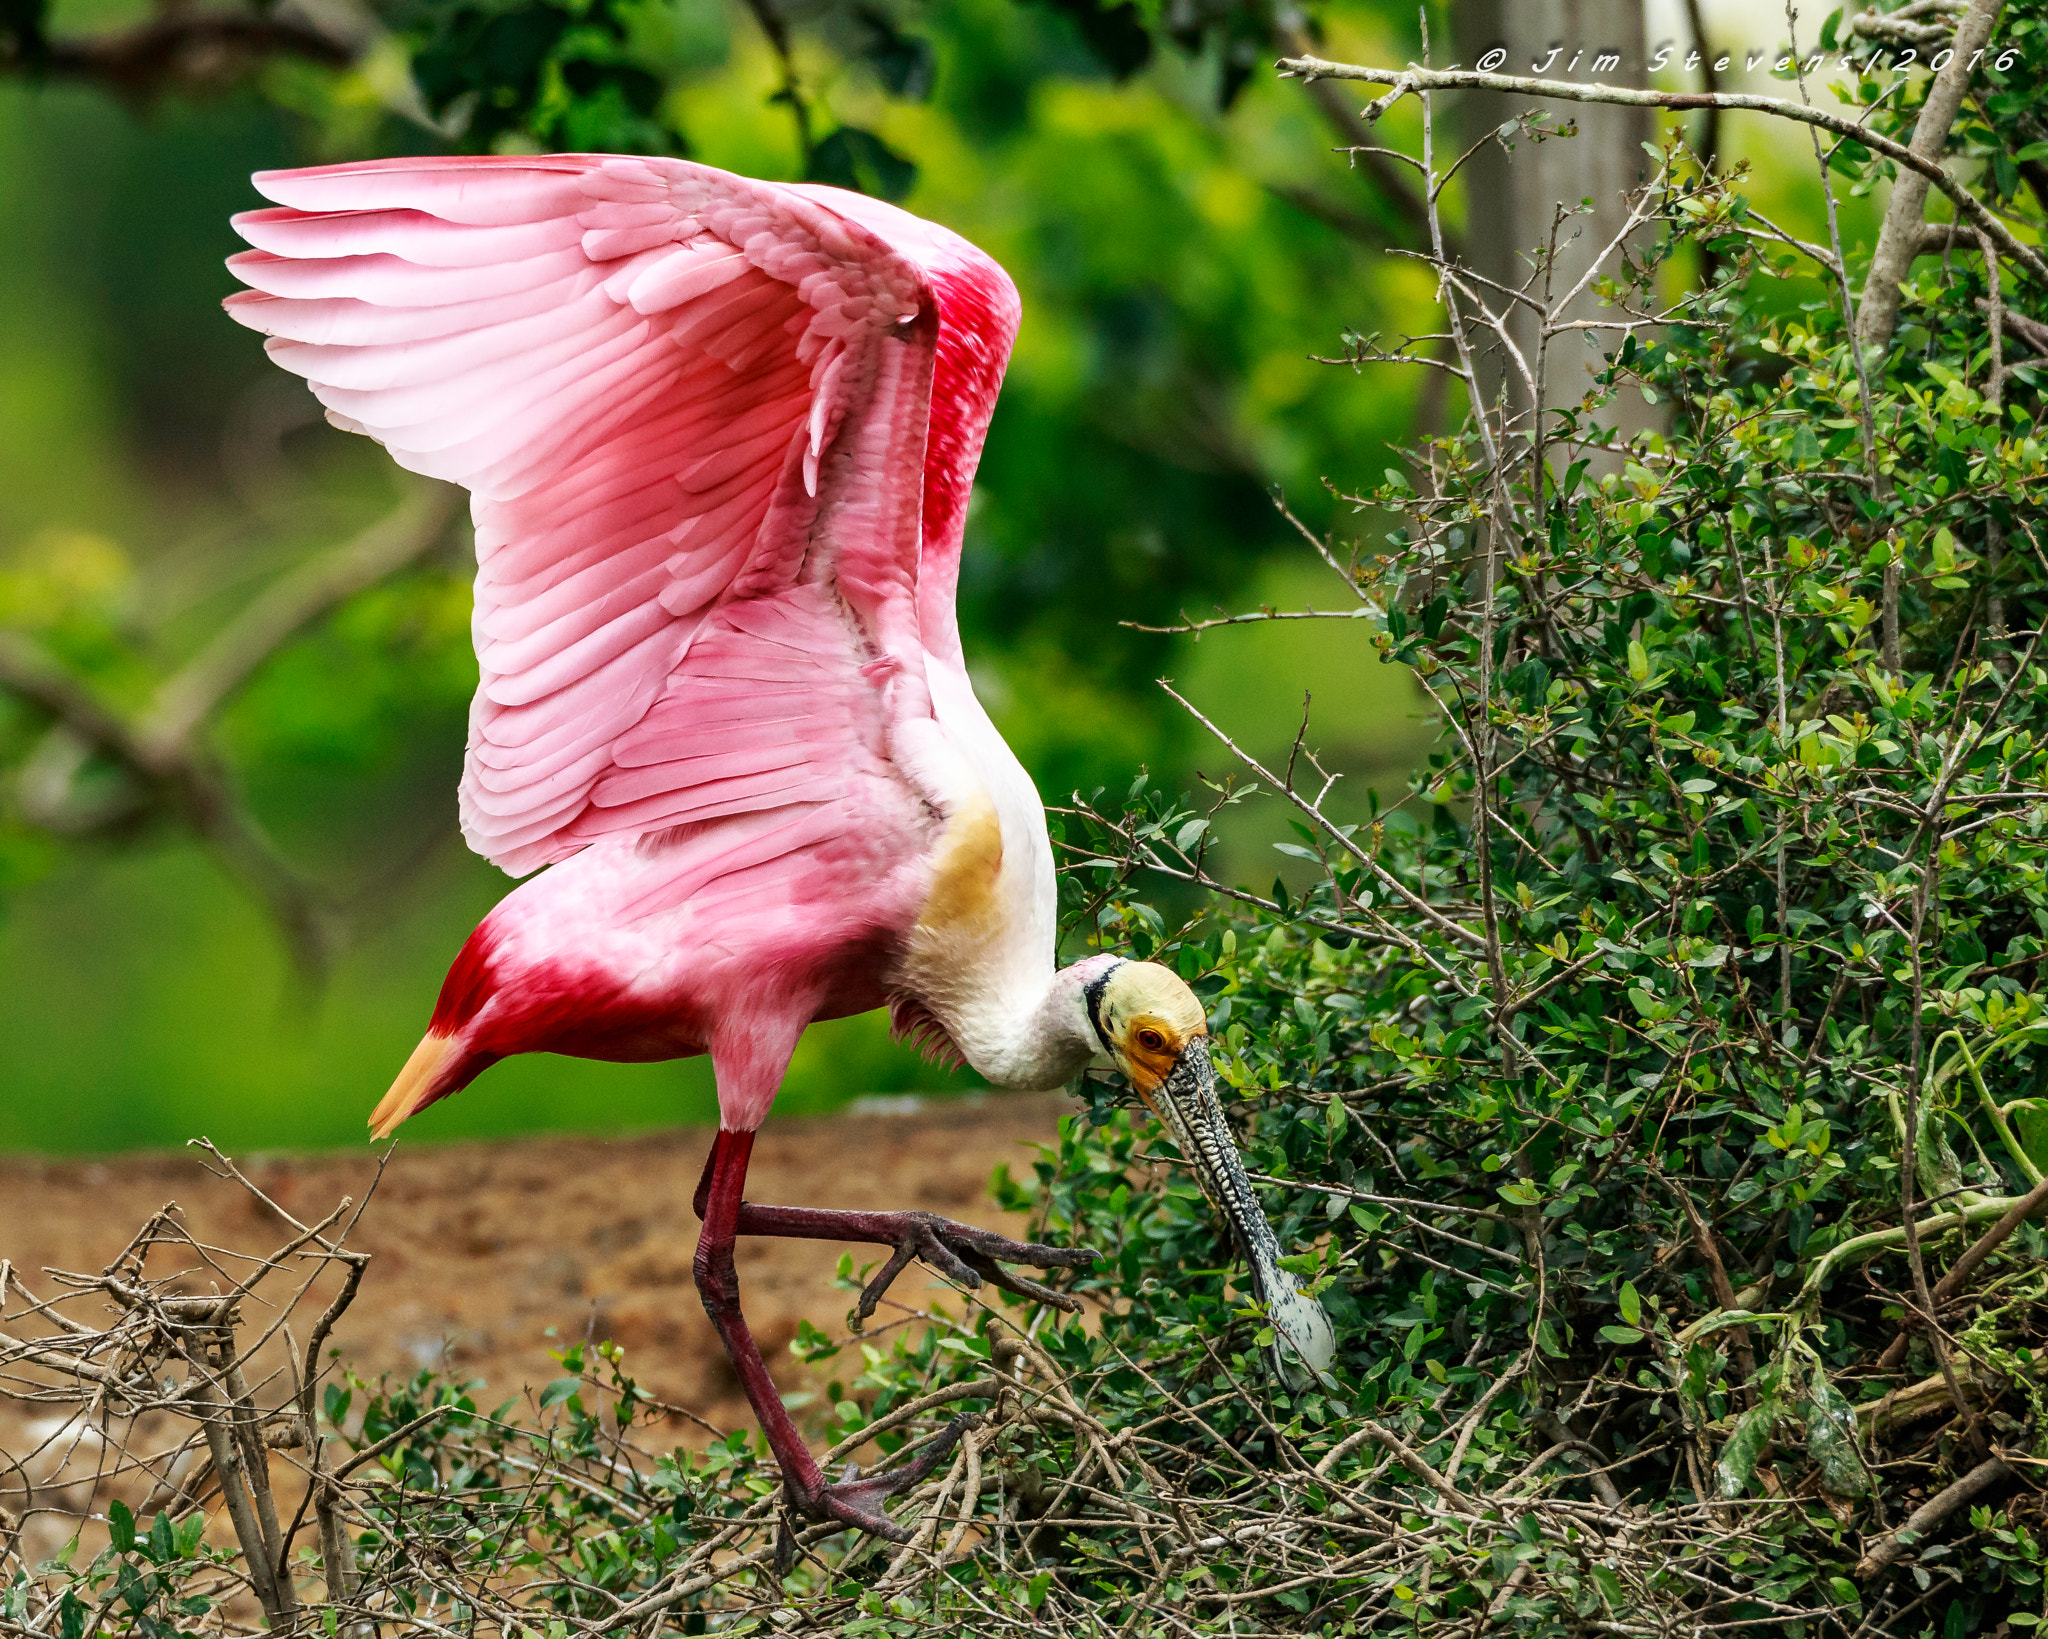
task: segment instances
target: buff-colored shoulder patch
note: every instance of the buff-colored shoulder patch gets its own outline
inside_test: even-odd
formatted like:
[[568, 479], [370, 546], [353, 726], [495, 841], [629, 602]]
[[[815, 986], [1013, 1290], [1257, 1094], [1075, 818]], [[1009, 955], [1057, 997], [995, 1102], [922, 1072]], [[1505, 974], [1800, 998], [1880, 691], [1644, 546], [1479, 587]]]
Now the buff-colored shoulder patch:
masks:
[[937, 846], [932, 887], [917, 919], [920, 929], [934, 930], [976, 927], [993, 919], [1000, 910], [997, 891], [1003, 857], [1003, 842], [999, 815], [986, 793], [979, 790], [960, 804], [949, 820]]

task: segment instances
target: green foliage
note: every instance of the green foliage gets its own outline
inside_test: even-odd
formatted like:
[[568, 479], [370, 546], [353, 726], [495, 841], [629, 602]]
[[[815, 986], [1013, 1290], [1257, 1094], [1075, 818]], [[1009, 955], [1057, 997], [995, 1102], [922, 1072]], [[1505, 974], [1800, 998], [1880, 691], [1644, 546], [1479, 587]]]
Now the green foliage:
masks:
[[429, 111], [460, 131], [464, 145], [489, 152], [509, 137], [524, 137], [547, 149], [667, 153], [678, 140], [659, 117], [667, 86], [642, 58], [661, 45], [647, 39], [650, 7], [631, 0], [588, 0], [580, 5], [540, 2], [519, 4], [418, 4], [398, 13], [412, 43], [411, 74]]
[[33, 1578], [19, 1570], [0, 1589], [0, 1619], [24, 1628], [32, 1612], [54, 1620], [48, 1631], [68, 1639], [81, 1639], [86, 1632], [133, 1634], [156, 1639], [187, 1631], [217, 1609], [230, 1556], [202, 1541], [207, 1517], [191, 1511], [176, 1521], [169, 1511], [156, 1514], [145, 1529], [118, 1499], [107, 1510], [107, 1545], [82, 1567], [76, 1563], [81, 1541], [76, 1535], [55, 1558], [36, 1567]]
[[[1173, 963], [1205, 996], [1266, 1208], [1322, 1289], [1342, 1344], [1335, 1397], [1289, 1410], [1304, 1462], [1316, 1460], [1316, 1416], [1379, 1418], [1485, 1517], [1423, 1529], [1427, 1564], [1359, 1574], [1373, 1623], [1467, 1626], [1484, 1611], [1527, 1631], [1562, 1631], [1594, 1617], [1920, 1631], [1932, 1610], [1956, 1632], [2038, 1621], [2042, 1586], [2032, 1552], [1993, 1558], [1982, 1525], [1952, 1548], [1922, 1545], [1917, 1588], [1869, 1586], [1857, 1552], [1987, 1449], [2043, 1450], [2035, 1365], [2048, 1334], [2036, 1228], [1994, 1252], [1939, 1336], [1879, 1364], [1925, 1287], [2041, 1176], [2048, 748], [2041, 365], [2018, 348], [1994, 354], [1982, 261], [1920, 264], [1897, 343], [1857, 371], [1835, 278], [1769, 238], [1742, 195], [1666, 153], [1655, 237], [1609, 289], [1640, 312], [1698, 241], [1727, 258], [1725, 283], [1688, 301], [1652, 345], [1628, 337], [1587, 401], [1470, 421], [1355, 498], [1404, 521], [1348, 578], [1381, 619], [1380, 656], [1413, 668], [1441, 708], [1445, 739], [1405, 805], [1325, 803], [1314, 781], [1250, 769], [1296, 816], [1294, 855], [1321, 873], [1305, 896], [1211, 881], [1204, 823], [1245, 793], [1219, 787], [1201, 807], [1139, 786], [1119, 811], [1091, 804], [1068, 821], [1076, 911], [1104, 946]], [[1120, 1253], [1094, 1280], [1115, 1315], [1067, 1359], [1120, 1348], [1179, 1402], [1177, 1374], [1249, 1374], [1257, 1317], [1230, 1296], [1228, 1251], [1171, 1153], [1133, 1133], [1110, 1090], [1040, 1175], [1050, 1225]], [[1611, 1536], [1589, 1564], [1558, 1498], [1633, 1509], [1654, 1554]], [[1238, 908], [1174, 927], [1144, 900], [1159, 878], [1229, 890]], [[1985, 99], [2010, 146], [2038, 105], [2039, 71], [2017, 63]], [[1598, 428], [1620, 392], [1669, 408], [1666, 429], [1618, 449]], [[1893, 1423], [1880, 1403], [1914, 1379], [1923, 1410]], [[2022, 7], [2011, 39], [2034, 52], [2040, 11]], [[1955, 1416], [1939, 1372], [1959, 1373], [1972, 1412]], [[2040, 299], [2005, 266], [2003, 300]], [[1547, 1469], [1552, 1503], [1516, 1502]]]
[[[461, 144], [475, 151], [500, 151], [530, 144], [546, 149], [688, 153], [690, 141], [677, 88], [690, 72], [719, 56], [728, 32], [720, 7], [647, 0], [388, 0], [380, 8], [409, 48], [413, 78], [426, 107]], [[837, 0], [786, 10], [774, 0], [750, 0], [747, 10], [781, 60], [784, 79], [776, 97], [795, 117], [807, 178], [900, 199], [916, 178], [917, 164], [865, 126], [843, 123], [819, 132], [813, 125], [830, 117], [806, 82], [833, 78], [834, 68], [798, 70], [798, 58], [816, 46], [871, 80], [890, 98], [915, 103], [930, 99], [939, 75], [939, 51], [922, 29], [947, 21], [922, 9]], [[1234, 0], [1171, 9], [1089, 0], [1046, 0], [1047, 8], [1065, 19], [1086, 60], [1122, 83], [1150, 65], [1158, 43], [1170, 42], [1180, 56], [1213, 63], [1215, 104], [1227, 111], [1273, 40], [1266, 8]], [[39, 24], [29, 23], [24, 40], [40, 40]]]

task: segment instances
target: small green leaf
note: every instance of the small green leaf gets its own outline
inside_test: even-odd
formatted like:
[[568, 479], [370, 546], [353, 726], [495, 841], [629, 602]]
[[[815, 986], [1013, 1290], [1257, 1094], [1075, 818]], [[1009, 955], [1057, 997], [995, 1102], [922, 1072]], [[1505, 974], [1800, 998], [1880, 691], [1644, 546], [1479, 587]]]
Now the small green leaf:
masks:
[[581, 1385], [580, 1377], [561, 1377], [550, 1382], [542, 1392], [539, 1402], [540, 1409], [545, 1411], [568, 1400], [579, 1392]]
[[116, 1551], [124, 1554], [134, 1551], [136, 1544], [135, 1522], [132, 1513], [124, 1503], [117, 1500], [111, 1503], [108, 1510], [108, 1522], [110, 1541]]
[[1604, 1340], [1624, 1347], [1636, 1345], [1643, 1341], [1644, 1334], [1640, 1330], [1629, 1327], [1612, 1325], [1603, 1325], [1598, 1330], [1598, 1335]]
[[1625, 1322], [1632, 1327], [1639, 1327], [1641, 1320], [1641, 1304], [1639, 1295], [1631, 1282], [1623, 1282], [1618, 1295], [1618, 1307]]

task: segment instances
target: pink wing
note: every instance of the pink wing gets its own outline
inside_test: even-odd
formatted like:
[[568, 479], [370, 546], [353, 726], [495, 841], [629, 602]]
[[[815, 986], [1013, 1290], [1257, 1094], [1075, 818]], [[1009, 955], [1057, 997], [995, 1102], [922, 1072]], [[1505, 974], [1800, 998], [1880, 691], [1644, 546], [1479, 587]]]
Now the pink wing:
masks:
[[[257, 187], [282, 206], [235, 219], [253, 249], [229, 262], [250, 289], [227, 303], [284, 367], [305, 376], [337, 425], [376, 437], [403, 466], [471, 489], [478, 551], [474, 630], [480, 673], [460, 802], [470, 845], [518, 875], [599, 839], [833, 798], [882, 768], [891, 715], [930, 716], [922, 675], [926, 648], [957, 654], [949, 604], [961, 506], [1015, 326], [1015, 292], [993, 263], [952, 236], [866, 200], [835, 210], [832, 192], [757, 183], [688, 162], [600, 156], [396, 160], [258, 175]], [[965, 355], [983, 361], [968, 399], [930, 414], [935, 355], [949, 388]], [[946, 335], [940, 288], [962, 279], [985, 299]], [[938, 503], [944, 540], [920, 595], [921, 513]], [[948, 470], [927, 474], [928, 443]]]

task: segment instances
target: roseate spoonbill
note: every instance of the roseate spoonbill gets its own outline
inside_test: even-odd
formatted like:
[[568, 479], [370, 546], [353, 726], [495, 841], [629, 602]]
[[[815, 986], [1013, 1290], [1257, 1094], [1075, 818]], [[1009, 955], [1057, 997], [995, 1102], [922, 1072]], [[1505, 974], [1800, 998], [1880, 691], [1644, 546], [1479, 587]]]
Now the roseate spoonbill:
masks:
[[806, 1025], [887, 1005], [897, 1030], [1009, 1087], [1053, 1088], [1105, 1057], [1163, 1120], [1230, 1223], [1297, 1372], [1332, 1355], [1329, 1320], [1284, 1270], [1217, 1105], [1202, 1007], [1169, 969], [1098, 955], [1056, 972], [1055, 876], [1040, 798], [970, 688], [953, 611], [968, 492], [1020, 316], [1016, 289], [996, 263], [953, 233], [874, 200], [822, 186], [765, 184], [680, 160], [573, 156], [403, 159], [259, 174], [255, 186], [280, 207], [240, 215], [233, 318], [267, 335], [271, 357], [306, 378], [336, 424], [377, 438], [401, 465], [471, 490], [478, 560], [473, 628], [480, 669], [459, 804], [469, 844], [515, 876], [550, 867], [505, 897], [469, 938], [447, 976], [429, 1030], [370, 1119], [378, 1137], [509, 1054], [541, 1050], [624, 1062], [710, 1053], [722, 1118], [697, 1194], [697, 1283], [802, 1513], [902, 1539], [881, 1503], [931, 1469], [959, 1428], [884, 1478], [827, 1485], [783, 1405], [741, 1314], [732, 1254], [737, 1234], [861, 1241], [892, 1249], [859, 1303], [865, 1315], [910, 1259], [1069, 1309], [1075, 1302], [999, 1265], [1081, 1266], [1092, 1252], [1023, 1243], [930, 1214], [765, 1206], [741, 1199], [751, 1145]]

